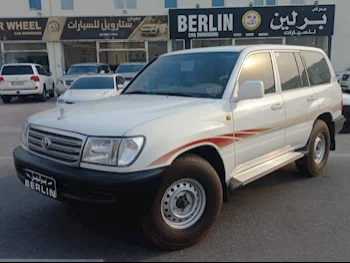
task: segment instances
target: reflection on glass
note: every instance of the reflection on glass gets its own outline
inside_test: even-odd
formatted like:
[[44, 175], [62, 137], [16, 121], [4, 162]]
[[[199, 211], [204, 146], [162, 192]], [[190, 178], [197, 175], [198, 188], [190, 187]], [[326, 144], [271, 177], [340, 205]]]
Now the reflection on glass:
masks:
[[77, 75], [93, 73], [98, 73], [98, 67], [96, 66], [73, 66], [68, 70], [67, 75]]
[[221, 46], [231, 46], [232, 44], [232, 40], [230, 39], [210, 39], [202, 40], [194, 39], [196, 40], [192, 40], [192, 48], [212, 47]]
[[114, 89], [114, 78], [112, 77], [85, 77], [77, 79], [70, 88], [70, 90], [99, 90]]
[[125, 94], [138, 94], [161, 95], [191, 97], [208, 98], [221, 98], [223, 94], [233, 69], [240, 54], [237, 52], [210, 52], [208, 53], [199, 53], [159, 57], [142, 72], [128, 87]]
[[96, 46], [96, 42], [65, 42], [64, 44], [63, 42], [64, 51], [65, 65], [65, 69], [69, 69], [72, 65], [81, 63], [92, 62], [96, 62], [97, 60]]

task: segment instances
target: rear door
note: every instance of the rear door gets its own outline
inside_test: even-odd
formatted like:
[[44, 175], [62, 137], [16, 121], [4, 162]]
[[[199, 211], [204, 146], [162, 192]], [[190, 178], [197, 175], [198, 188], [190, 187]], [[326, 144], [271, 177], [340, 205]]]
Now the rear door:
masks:
[[34, 90], [36, 89], [36, 85], [35, 81], [32, 81], [31, 79], [35, 73], [32, 66], [30, 65], [4, 65], [1, 72], [1, 76], [5, 80], [1, 82], [1, 90], [4, 91], [13, 91], [30, 90]]
[[44, 68], [40, 66], [36, 66], [37, 72], [38, 70], [39, 77], [43, 84], [44, 82], [46, 86], [47, 91], [48, 90], [50, 90], [52, 85], [51, 85], [45, 69]]
[[296, 149], [301, 148], [305, 146], [311, 133], [311, 130], [313, 126], [313, 116], [319, 111], [319, 106], [313, 89], [310, 87], [304, 63], [300, 54], [298, 51], [275, 51], [274, 53], [280, 81], [281, 85], [282, 94], [286, 109], [286, 146], [291, 146]]

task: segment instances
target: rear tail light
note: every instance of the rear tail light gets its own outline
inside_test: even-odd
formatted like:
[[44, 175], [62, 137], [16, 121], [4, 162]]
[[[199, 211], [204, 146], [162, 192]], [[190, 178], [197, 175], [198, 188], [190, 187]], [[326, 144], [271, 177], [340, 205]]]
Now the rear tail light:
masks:
[[3, 77], [0, 77], [0, 83], [5, 81]]
[[32, 76], [30, 80], [37, 82], [40, 82], [40, 78], [37, 76]]

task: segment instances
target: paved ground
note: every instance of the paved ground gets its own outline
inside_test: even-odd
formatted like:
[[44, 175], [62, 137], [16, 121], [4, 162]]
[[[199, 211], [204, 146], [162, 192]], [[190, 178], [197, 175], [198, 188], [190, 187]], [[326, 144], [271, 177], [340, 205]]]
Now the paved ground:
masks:
[[129, 219], [123, 211], [76, 210], [47, 199], [38, 194], [24, 188], [16, 177], [11, 156], [13, 148], [18, 145], [21, 122], [30, 114], [54, 106], [54, 101], [50, 100], [46, 103], [17, 103], [9, 105], [0, 105], [0, 258], [7, 259], [103, 259], [108, 261], [271, 261], [347, 261], [350, 257], [350, 182], [349, 171], [350, 144], [349, 135], [341, 135], [338, 139], [338, 149], [331, 157], [324, 176], [312, 179], [304, 178], [295, 172], [291, 166], [260, 180], [243, 189], [239, 190], [224, 207], [220, 218], [213, 232], [199, 245], [183, 251], [168, 253], [154, 248], [144, 237], [137, 222]]

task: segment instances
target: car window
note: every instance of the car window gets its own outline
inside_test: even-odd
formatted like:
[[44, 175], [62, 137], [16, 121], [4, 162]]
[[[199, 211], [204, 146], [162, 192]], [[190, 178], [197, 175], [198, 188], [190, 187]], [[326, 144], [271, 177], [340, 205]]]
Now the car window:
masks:
[[32, 75], [34, 74], [32, 66], [4, 66], [2, 70], [1, 76], [2, 75]]
[[294, 54], [291, 52], [276, 52], [275, 55], [276, 61], [281, 83], [282, 91], [286, 91], [301, 88], [301, 79], [300, 77], [298, 68]]
[[271, 94], [276, 93], [276, 89], [274, 76], [272, 62], [270, 53], [264, 52], [266, 53], [262, 53], [254, 54], [248, 57], [245, 61], [238, 82], [239, 86], [248, 81], [263, 81], [265, 89], [265, 94]]
[[142, 70], [144, 66], [145, 65], [129, 65], [125, 64], [125, 65], [122, 64], [121, 66], [120, 64], [116, 71], [116, 73], [136, 73]]
[[78, 79], [71, 85], [70, 90], [90, 90], [97, 89], [95, 90], [106, 89], [114, 89], [115, 87], [114, 78], [112, 77], [83, 77]]
[[304, 58], [311, 85], [313, 86], [327, 84], [331, 82], [331, 75], [329, 67], [325, 58], [322, 53], [313, 51], [302, 51], [302, 54]]
[[108, 73], [110, 72], [110, 68], [106, 65], [105, 65], [101, 67], [103, 71], [104, 70], [107, 74]]
[[46, 70], [42, 67], [38, 66], [36, 66], [37, 72], [38, 70], [39, 75], [46, 76], [48, 76], [48, 74]]
[[123, 94], [138, 93], [144, 93], [152, 95], [184, 96], [206, 98], [221, 98], [240, 54], [239, 52], [207, 52], [203, 53], [197, 53], [183, 54], [159, 57], [143, 70], [138, 77], [133, 80]]
[[117, 82], [118, 86], [119, 84], [123, 84], [124, 83], [124, 79], [122, 77], [118, 76], [117, 78]]
[[97, 72], [98, 68], [95, 66], [73, 66], [68, 70], [67, 75], [79, 75], [91, 73], [99, 73]]
[[294, 53], [295, 57], [298, 67], [300, 77], [301, 81], [301, 86], [304, 87], [309, 87], [309, 82], [308, 82], [306, 70], [300, 54], [301, 53]]

